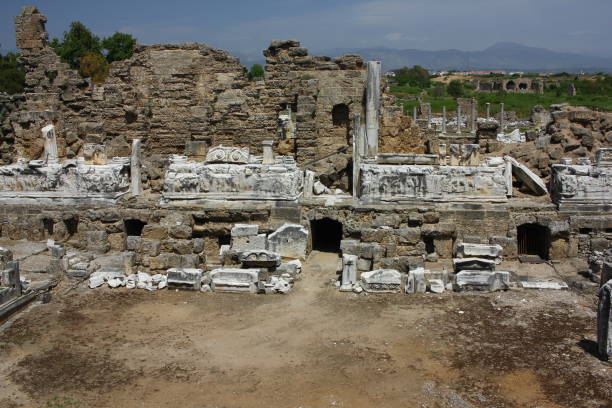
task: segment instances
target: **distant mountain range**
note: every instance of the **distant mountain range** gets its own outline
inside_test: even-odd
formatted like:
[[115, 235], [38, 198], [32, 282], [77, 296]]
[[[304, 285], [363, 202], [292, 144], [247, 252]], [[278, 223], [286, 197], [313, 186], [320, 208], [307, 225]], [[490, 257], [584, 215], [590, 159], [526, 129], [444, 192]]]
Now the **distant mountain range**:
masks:
[[[346, 54], [359, 54], [367, 60], [381, 60], [385, 71], [396, 69], [406, 66], [420, 65], [430, 70], [489, 70], [498, 69], [510, 71], [541, 72], [566, 72], [577, 73], [582, 71], [591, 73], [598, 72], [612, 73], [612, 57], [599, 57], [570, 53], [558, 52], [542, 48], [530, 47], [510, 42], [501, 42], [481, 51], [463, 51], [454, 49], [435, 51], [426, 51], [414, 49], [395, 49], [382, 47], [364, 48], [340, 48], [324, 50], [312, 50], [310, 55], [323, 55], [334, 56]], [[265, 60], [261, 56], [241, 54], [236, 56], [240, 58], [244, 65], [249, 66], [255, 63], [264, 64]]]

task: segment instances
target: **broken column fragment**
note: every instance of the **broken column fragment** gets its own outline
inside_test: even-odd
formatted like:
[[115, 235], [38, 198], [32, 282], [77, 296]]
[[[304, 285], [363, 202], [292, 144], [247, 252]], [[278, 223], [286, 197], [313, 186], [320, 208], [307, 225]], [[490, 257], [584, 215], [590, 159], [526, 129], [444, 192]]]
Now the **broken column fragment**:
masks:
[[366, 127], [367, 149], [367, 156], [372, 157], [376, 156], [378, 152], [378, 136], [379, 130], [380, 101], [381, 71], [381, 61], [368, 61], [367, 66], [368, 77], [367, 78], [366, 101]]
[[350, 255], [346, 254], [342, 256], [342, 271], [341, 284], [340, 291], [350, 291], [353, 289], [353, 285], [357, 282], [357, 267], [358, 257], [355, 255]]
[[598, 352], [601, 359], [607, 361], [612, 354], [612, 280], [610, 280], [600, 288], [599, 295], [597, 322], [597, 332]]
[[132, 142], [132, 147], [130, 168], [131, 176], [131, 191], [134, 196], [140, 195], [141, 191], [141, 166], [142, 162], [141, 157], [141, 139], [134, 139]]
[[58, 156], [57, 141], [55, 131], [55, 126], [51, 124], [42, 128], [42, 132], [44, 143], [44, 161], [48, 163], [56, 163], [58, 160]]

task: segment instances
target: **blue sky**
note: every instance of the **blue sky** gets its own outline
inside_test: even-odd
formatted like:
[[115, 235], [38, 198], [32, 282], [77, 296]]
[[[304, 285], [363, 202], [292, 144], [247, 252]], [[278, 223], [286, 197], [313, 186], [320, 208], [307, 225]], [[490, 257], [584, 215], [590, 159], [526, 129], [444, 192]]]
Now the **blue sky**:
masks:
[[98, 0], [94, 1], [54, 0], [0, 0], [0, 44], [3, 52], [15, 49], [13, 18], [23, 5], [36, 5], [48, 18], [47, 29], [52, 37], [60, 37], [71, 21], [80, 20], [99, 36], [107, 36], [116, 31], [129, 32], [145, 44], [185, 42], [201, 42], [238, 54], [259, 55], [272, 39], [300, 39], [303, 45], [314, 50], [379, 46], [433, 50], [456, 48], [463, 50], [481, 50], [499, 41], [512, 41], [531, 46], [602, 56], [612, 56], [612, 0], [287, 0], [227, 0], [223, 1], [191, 0]]

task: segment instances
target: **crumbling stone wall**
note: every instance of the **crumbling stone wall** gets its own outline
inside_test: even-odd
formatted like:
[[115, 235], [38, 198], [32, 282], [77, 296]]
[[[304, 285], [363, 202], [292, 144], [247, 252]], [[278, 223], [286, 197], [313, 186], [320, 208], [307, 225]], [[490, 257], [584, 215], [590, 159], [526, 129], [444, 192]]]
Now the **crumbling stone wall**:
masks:
[[15, 145], [15, 132], [13, 126], [13, 121], [18, 114], [25, 98], [23, 95], [10, 95], [0, 93], [0, 163], [5, 164], [9, 164], [14, 161]]

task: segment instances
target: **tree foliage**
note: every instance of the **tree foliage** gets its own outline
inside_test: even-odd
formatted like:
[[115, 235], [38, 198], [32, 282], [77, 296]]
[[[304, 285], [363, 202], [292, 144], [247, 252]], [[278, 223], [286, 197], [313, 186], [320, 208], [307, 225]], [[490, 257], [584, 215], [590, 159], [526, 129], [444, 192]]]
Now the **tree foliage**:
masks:
[[81, 58], [80, 63], [79, 71], [82, 76], [91, 78], [92, 82], [95, 84], [99, 84], [104, 82], [108, 73], [108, 65], [103, 55], [98, 52], [89, 51], [85, 56]]
[[453, 97], [457, 98], [463, 96], [464, 94], [464, 90], [462, 82], [458, 80], [451, 80], [449, 84], [447, 90], [448, 94]]
[[111, 63], [117, 61], [128, 59], [134, 54], [134, 47], [136, 43], [136, 39], [129, 34], [117, 32], [110, 37], [105, 38], [102, 42], [102, 49], [105, 50], [107, 62]]
[[59, 56], [74, 69], [78, 69], [80, 65], [80, 60], [88, 53], [92, 52], [101, 53], [101, 45], [99, 37], [95, 36], [85, 25], [77, 21], [70, 24], [70, 29], [64, 32], [62, 41], [59, 41], [57, 38], [52, 40], [51, 45]]
[[22, 93], [25, 85], [25, 70], [18, 60], [19, 54], [9, 52], [4, 56], [0, 54], [0, 92], [4, 92], [10, 94]]
[[396, 75], [394, 80], [400, 85], [408, 85], [414, 87], [425, 88], [429, 88], [431, 84], [429, 72], [424, 68], [418, 65], [411, 67], [413, 68], [404, 67], [395, 71]]
[[250, 82], [251, 81], [265, 77], [264, 76], [264, 71], [263, 67], [259, 64], [254, 64], [251, 68], [248, 74], [248, 78]]

